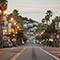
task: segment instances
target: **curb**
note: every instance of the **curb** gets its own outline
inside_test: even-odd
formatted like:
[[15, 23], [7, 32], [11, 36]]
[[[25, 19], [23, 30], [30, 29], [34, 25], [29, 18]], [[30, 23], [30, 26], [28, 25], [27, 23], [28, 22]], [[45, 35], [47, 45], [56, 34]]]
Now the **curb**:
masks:
[[58, 60], [60, 60], [60, 59], [50, 53], [49, 53], [45, 50], [40, 47], [41, 50], [54, 58]]

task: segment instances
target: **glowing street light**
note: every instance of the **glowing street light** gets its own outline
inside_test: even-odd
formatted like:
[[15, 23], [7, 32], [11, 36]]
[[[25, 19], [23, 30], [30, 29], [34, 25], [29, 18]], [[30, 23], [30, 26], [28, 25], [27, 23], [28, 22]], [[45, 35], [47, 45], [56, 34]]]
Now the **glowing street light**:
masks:
[[16, 27], [19, 28], [19, 26]]
[[15, 19], [13, 18], [9, 19], [12, 21]]
[[13, 24], [16, 25], [16, 22]]
[[1, 15], [1, 11], [0, 9], [0, 13]]
[[44, 32], [41, 32], [41, 36], [43, 33]]
[[15, 36], [15, 34], [12, 35]]
[[4, 12], [3, 10], [3, 14], [6, 14], [7, 13], [6, 9]]

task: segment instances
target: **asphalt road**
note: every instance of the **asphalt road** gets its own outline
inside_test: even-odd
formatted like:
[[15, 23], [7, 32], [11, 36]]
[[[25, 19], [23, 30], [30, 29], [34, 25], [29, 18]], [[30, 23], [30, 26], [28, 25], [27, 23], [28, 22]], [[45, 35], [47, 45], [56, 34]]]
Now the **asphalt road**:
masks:
[[56, 59], [42, 51], [40, 48], [41, 47], [36, 46], [33, 44], [26, 44], [28, 45], [24, 45], [19, 47], [10, 48], [6, 48], [0, 49], [0, 60], [56, 60]]

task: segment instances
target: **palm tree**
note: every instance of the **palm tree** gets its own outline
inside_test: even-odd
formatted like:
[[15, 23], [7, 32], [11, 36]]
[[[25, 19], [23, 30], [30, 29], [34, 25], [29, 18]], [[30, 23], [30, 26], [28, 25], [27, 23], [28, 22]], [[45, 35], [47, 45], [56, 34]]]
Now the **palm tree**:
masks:
[[16, 20], [23, 29], [23, 25], [22, 16], [18, 16]]
[[[15, 18], [16, 22], [20, 25], [21, 30], [18, 30], [20, 33], [19, 32], [17, 38], [19, 36], [20, 39], [22, 37], [20, 35], [24, 36], [23, 35], [23, 30], [22, 32], [23, 28], [23, 24], [22, 17], [21, 15], [20, 17], [17, 9], [14, 9], [14, 11], [12, 13]], [[21, 35], [21, 33], [22, 33], [22, 34]]]
[[0, 10], [2, 11], [7, 9], [7, 5], [8, 1], [6, 0], [0, 0]]
[[23, 27], [22, 16], [18, 16], [19, 14], [17, 9], [14, 9], [13, 13], [12, 13], [15, 18], [15, 19], [21, 26], [22, 27]]
[[46, 15], [45, 17], [45, 21], [47, 22], [47, 25], [49, 20], [49, 15]]
[[14, 15], [16, 19], [18, 15], [19, 14], [17, 9], [14, 9], [13, 13], [12, 11], [13, 17]]
[[48, 18], [49, 20], [49, 24], [50, 22], [50, 17], [52, 17], [52, 12], [53, 11], [49, 10], [45, 13], [49, 16]]
[[3, 13], [6, 9], [7, 11], [7, 5], [8, 1], [6, 0], [0, 0], [0, 12], [1, 10], [0, 17], [0, 33], [1, 31], [0, 35], [1, 39], [0, 37], [1, 42], [0, 40], [1, 44], [2, 42], [1, 47], [3, 47], [3, 41], [2, 36], [3, 38], [2, 33], [1, 23], [3, 18]]
[[42, 20], [42, 23], [46, 22], [45, 21], [44, 17]]

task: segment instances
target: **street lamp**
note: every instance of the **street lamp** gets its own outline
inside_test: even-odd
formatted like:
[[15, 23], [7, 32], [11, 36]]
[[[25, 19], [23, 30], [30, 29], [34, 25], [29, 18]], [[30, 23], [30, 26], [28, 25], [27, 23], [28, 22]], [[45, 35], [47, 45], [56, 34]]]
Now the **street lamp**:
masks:
[[16, 25], [16, 22], [13, 24]]
[[6, 15], [7, 11], [5, 11], [7, 10], [3, 11], [3, 14]]
[[15, 34], [12, 35], [15, 37]]
[[19, 26], [16, 27], [19, 28]]
[[9, 20], [13, 21], [15, 19], [13, 17]]

